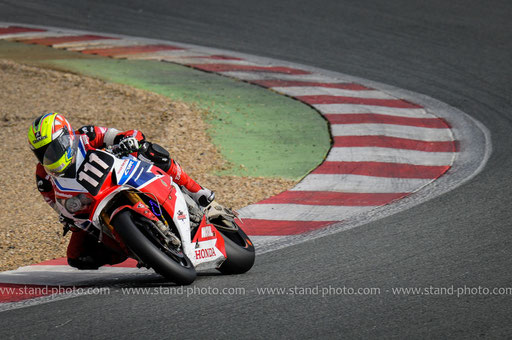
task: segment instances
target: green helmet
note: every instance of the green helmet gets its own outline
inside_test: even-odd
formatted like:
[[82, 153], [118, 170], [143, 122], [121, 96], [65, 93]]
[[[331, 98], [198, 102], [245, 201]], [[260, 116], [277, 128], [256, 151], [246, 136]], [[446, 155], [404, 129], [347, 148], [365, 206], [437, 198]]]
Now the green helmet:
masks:
[[78, 143], [78, 139], [75, 134], [69, 123], [63, 115], [56, 113], [48, 113], [35, 119], [28, 131], [28, 139], [32, 150], [39, 161], [44, 167], [48, 173], [55, 176], [62, 176], [73, 162]]

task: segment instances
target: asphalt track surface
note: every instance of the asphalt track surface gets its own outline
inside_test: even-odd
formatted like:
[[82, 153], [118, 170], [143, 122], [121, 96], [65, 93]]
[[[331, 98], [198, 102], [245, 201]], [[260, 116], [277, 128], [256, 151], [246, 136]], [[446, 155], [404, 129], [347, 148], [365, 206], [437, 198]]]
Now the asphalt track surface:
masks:
[[[192, 43], [292, 61], [373, 80], [430, 96], [466, 112], [486, 125], [492, 134], [493, 152], [485, 169], [466, 184], [431, 201], [364, 226], [259, 256], [255, 267], [247, 274], [235, 277], [200, 276], [194, 285], [198, 289], [245, 288], [245, 295], [193, 294], [189, 297], [178, 294], [137, 295], [123, 294], [119, 286], [106, 296], [86, 296], [0, 313], [0, 337], [77, 337], [85, 334], [100, 337], [242, 337], [365, 337], [511, 337], [512, 296], [487, 294], [395, 295], [392, 288], [407, 287], [501, 288], [512, 286], [510, 208], [512, 189], [510, 176], [512, 136], [511, 132], [512, 56], [512, 3], [505, 1], [350, 1], [215, 1], [90, 1], [71, 5], [69, 1], [17, 1], [0, 1], [0, 20], [118, 33]], [[381, 288], [378, 295], [342, 295], [299, 294], [305, 288]], [[259, 294], [257, 289], [266, 288], [284, 288], [294, 295]], [[131, 287], [160, 287], [158, 282], [137, 283]]]

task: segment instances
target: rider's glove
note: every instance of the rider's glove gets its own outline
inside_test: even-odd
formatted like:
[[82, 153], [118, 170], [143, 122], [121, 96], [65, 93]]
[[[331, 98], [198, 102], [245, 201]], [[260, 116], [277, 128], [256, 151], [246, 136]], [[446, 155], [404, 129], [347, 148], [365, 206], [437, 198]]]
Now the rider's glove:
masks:
[[59, 221], [63, 226], [63, 236], [65, 236], [70, 230], [73, 231], [77, 228], [76, 227], [74, 223], [74, 220], [65, 216], [61, 214], [60, 216], [59, 214]]
[[134, 137], [129, 137], [122, 139], [119, 143], [119, 147], [121, 151], [128, 154], [137, 151], [140, 147], [139, 141]]
[[196, 193], [192, 193], [192, 197], [196, 203], [200, 206], [204, 208], [208, 206], [215, 198], [215, 193], [207, 188], [203, 188]]
[[206, 188], [201, 187], [201, 189], [195, 193], [194, 193], [185, 188], [187, 187], [182, 186], [181, 188], [183, 192], [193, 199], [193, 200], [196, 204], [202, 208], [206, 208], [214, 199], [216, 194], [212, 191]]

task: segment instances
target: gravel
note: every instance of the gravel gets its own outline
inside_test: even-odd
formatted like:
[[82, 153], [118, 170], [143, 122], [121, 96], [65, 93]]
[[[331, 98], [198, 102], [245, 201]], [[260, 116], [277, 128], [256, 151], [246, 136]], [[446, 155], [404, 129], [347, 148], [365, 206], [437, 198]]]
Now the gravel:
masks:
[[285, 179], [249, 178], [215, 175], [215, 172], [233, 166], [226, 163], [205, 132], [206, 125], [203, 119], [208, 113], [185, 103], [173, 101], [160, 95], [126, 86], [56, 70], [21, 64], [0, 59], [0, 199], [2, 203], [0, 219], [0, 270], [8, 270], [50, 259], [64, 256], [69, 236], [62, 237], [62, 229], [53, 210], [44, 202], [35, 185], [35, 172], [36, 160], [28, 147], [27, 136], [28, 127], [36, 116], [49, 112], [58, 112], [64, 114], [75, 128], [90, 124], [116, 128], [120, 130], [137, 129], [143, 132], [148, 140], [164, 146], [181, 165], [198, 183], [215, 191], [218, 203], [237, 209], [284, 191], [296, 183]]

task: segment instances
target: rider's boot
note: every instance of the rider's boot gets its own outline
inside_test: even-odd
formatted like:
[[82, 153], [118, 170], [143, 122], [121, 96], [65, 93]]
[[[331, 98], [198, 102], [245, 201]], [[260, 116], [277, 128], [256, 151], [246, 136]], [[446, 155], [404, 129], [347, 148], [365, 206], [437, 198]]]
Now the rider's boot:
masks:
[[70, 266], [83, 270], [93, 270], [107, 264], [111, 265], [123, 262], [128, 257], [120, 251], [115, 251], [107, 245], [116, 246], [114, 242], [105, 237], [103, 240], [106, 244], [100, 243], [99, 244], [97, 239], [84, 230], [77, 230], [72, 233], [67, 249], [67, 261]]

